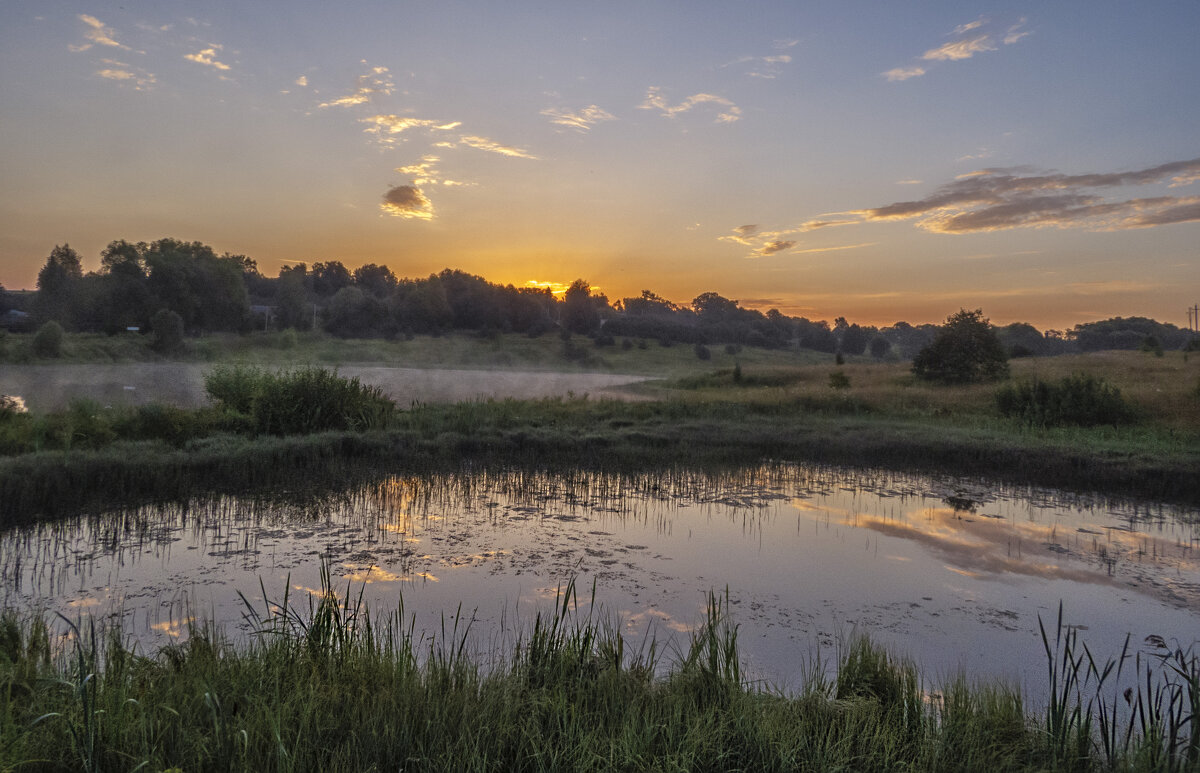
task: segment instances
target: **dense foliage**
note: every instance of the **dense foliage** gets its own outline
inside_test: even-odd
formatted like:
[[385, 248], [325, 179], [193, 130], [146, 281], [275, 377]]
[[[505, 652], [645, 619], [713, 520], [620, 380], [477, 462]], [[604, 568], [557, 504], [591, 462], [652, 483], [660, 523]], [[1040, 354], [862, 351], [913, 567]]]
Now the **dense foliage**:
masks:
[[362, 384], [358, 378], [346, 378], [326, 369], [310, 367], [276, 373], [241, 367], [217, 367], [206, 376], [204, 388], [219, 409], [248, 416], [255, 431], [265, 434], [288, 435], [338, 430], [359, 431], [385, 428], [392, 420], [397, 406], [378, 387]]
[[1135, 420], [1134, 410], [1123, 398], [1119, 389], [1101, 378], [1088, 374], [1074, 374], [1055, 382], [1039, 380], [1024, 380], [1002, 386], [996, 393], [997, 407], [1003, 416], [1018, 419], [1027, 424], [1038, 426], [1077, 426], [1116, 425], [1129, 423]]
[[912, 370], [915, 375], [926, 380], [948, 384], [958, 384], [997, 380], [1008, 375], [1008, 354], [980, 310], [970, 311], [963, 309], [948, 318], [946, 324], [939, 329], [932, 342], [919, 352], [913, 361]]

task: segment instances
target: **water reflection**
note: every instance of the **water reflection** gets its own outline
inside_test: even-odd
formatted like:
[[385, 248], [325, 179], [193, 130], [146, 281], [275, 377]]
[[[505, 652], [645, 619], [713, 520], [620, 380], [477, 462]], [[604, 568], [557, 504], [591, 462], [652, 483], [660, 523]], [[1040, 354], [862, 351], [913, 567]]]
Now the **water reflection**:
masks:
[[801, 676], [797, 666], [857, 628], [911, 656], [935, 676], [958, 668], [1020, 680], [1032, 663], [1042, 677], [1037, 617], [1051, 618], [1062, 600], [1073, 625], [1086, 627], [1093, 652], [1116, 654], [1127, 632], [1138, 642], [1151, 635], [1189, 643], [1200, 629], [1200, 538], [1195, 516], [1148, 503], [1121, 507], [1053, 492], [988, 488], [979, 482], [793, 465], [772, 465], [722, 474], [680, 471], [639, 475], [557, 474], [529, 471], [393, 477], [330, 496], [302, 499], [229, 497], [121, 511], [16, 529], [0, 535], [0, 573], [7, 605], [113, 617], [150, 647], [185, 636], [190, 622], [213, 619], [237, 636], [245, 613], [242, 598], [261, 605], [288, 589], [296, 597], [319, 592], [321, 561], [326, 562], [340, 591], [361, 592], [372, 609], [386, 613], [402, 604], [418, 629], [434, 631], [461, 606], [483, 642], [516, 634], [571, 576], [581, 589], [596, 584], [595, 613], [614, 616], [630, 638], [678, 636], [702, 620], [707, 592], [727, 589], [751, 671], [782, 687]]

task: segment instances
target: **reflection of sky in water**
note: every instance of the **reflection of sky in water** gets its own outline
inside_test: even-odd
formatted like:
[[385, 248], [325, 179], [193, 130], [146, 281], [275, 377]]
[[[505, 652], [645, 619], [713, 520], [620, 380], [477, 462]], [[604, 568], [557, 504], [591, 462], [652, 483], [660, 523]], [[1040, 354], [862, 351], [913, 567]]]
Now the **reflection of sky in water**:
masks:
[[989, 490], [975, 483], [789, 466], [715, 476], [675, 473], [626, 478], [583, 474], [556, 476], [525, 472], [428, 478], [399, 477], [324, 499], [286, 503], [230, 498], [136, 511], [11, 531], [0, 540], [0, 568], [8, 604], [79, 614], [115, 615], [149, 647], [185, 635], [189, 621], [215, 619], [235, 634], [245, 626], [240, 595], [262, 607], [286, 590], [307, 609], [307, 594], [319, 593], [321, 557], [327, 559], [339, 597], [361, 596], [378, 615], [403, 610], [418, 630], [435, 635], [463, 618], [483, 650], [517, 637], [575, 576], [579, 614], [619, 619], [619, 628], [635, 643], [650, 635], [676, 642], [703, 619], [707, 593], [727, 594], [750, 671], [783, 688], [795, 684], [818, 652], [829, 658], [846, 635], [859, 630], [915, 659], [935, 681], [961, 668], [1036, 685], [1044, 673], [1037, 616], [1052, 623], [1062, 600], [1069, 623], [1087, 628], [1085, 639], [1094, 652], [1116, 654], [1127, 632], [1137, 644], [1151, 634], [1190, 643], [1200, 626], [1200, 536], [1197, 528], [1150, 506], [1115, 508], [1050, 495]]

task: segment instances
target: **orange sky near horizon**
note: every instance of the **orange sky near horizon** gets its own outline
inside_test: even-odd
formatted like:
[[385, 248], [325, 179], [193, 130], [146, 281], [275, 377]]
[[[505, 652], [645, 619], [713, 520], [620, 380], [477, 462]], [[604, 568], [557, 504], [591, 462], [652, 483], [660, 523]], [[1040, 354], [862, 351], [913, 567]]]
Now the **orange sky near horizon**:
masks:
[[838, 315], [862, 324], [939, 323], [960, 308], [980, 308], [996, 325], [1020, 321], [1055, 330], [1114, 316], [1146, 316], [1185, 327], [1188, 308], [1200, 300], [1200, 107], [1191, 88], [1200, 69], [1200, 4], [994, 2], [877, 4], [868, 12], [838, 3], [677, 4], [624, 1], [592, 6], [450, 0], [425, 6], [370, 1], [293, 13], [223, 1], [183, 8], [136, 0], [117, 6], [12, 0], [0, 10], [0, 286], [29, 289], [54, 245], [69, 243], [93, 271], [107, 242], [177, 238], [252, 257], [269, 277], [290, 262], [381, 263], [410, 278], [454, 267], [499, 283], [588, 281], [614, 300], [650, 290], [679, 304], [711, 290], [751, 308], [833, 321]]

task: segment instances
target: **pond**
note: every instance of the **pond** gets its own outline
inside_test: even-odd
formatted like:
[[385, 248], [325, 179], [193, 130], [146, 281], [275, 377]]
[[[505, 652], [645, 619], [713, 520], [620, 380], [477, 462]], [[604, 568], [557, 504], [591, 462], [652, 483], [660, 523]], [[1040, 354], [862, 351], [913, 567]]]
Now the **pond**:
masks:
[[[158, 364], [82, 364], [6, 366], [0, 370], [0, 395], [19, 396], [31, 411], [61, 410], [73, 399], [87, 398], [105, 405], [138, 405], [157, 401], [183, 407], [198, 407], [208, 402], [204, 390], [204, 376], [213, 366], [206, 364], [166, 363]], [[337, 366], [337, 373], [379, 387], [402, 408], [417, 403], [438, 403], [491, 398], [533, 398], [587, 394], [626, 397], [618, 388], [645, 380], [639, 376], [609, 374], [490, 370], [417, 369], [374, 366]]]
[[288, 593], [301, 607], [318, 587], [324, 562], [341, 592], [360, 593], [377, 615], [402, 609], [417, 631], [432, 634], [470, 623], [472, 645], [486, 653], [529, 627], [537, 610], [549, 610], [558, 588], [575, 578], [582, 612], [617, 622], [633, 646], [651, 636], [662, 646], [685, 646], [687, 632], [702, 622], [709, 592], [728, 597], [748, 673], [779, 689], [796, 688], [818, 659], [830, 660], [851, 634], [861, 633], [916, 661], [926, 679], [939, 683], [955, 673], [1008, 680], [1035, 695], [1044, 690], [1045, 668], [1038, 617], [1053, 627], [1061, 603], [1066, 621], [1100, 658], [1116, 657], [1127, 634], [1136, 648], [1149, 648], [1155, 636], [1186, 647], [1200, 638], [1200, 531], [1193, 514], [1147, 504], [1118, 505], [1041, 490], [1000, 488], [980, 481], [785, 464], [720, 473], [679, 472], [638, 475], [558, 474], [519, 471], [385, 478], [369, 485], [310, 500], [227, 498], [122, 511], [11, 530], [0, 536], [0, 572], [7, 606], [119, 620], [148, 650], [186, 636], [189, 620], [215, 620], [234, 638], [247, 632], [242, 596], [260, 608]]

